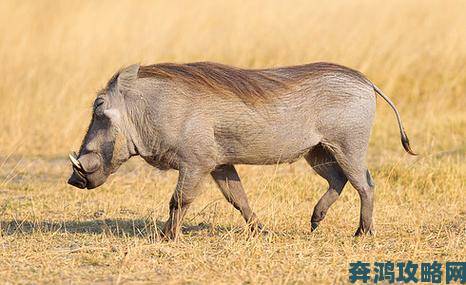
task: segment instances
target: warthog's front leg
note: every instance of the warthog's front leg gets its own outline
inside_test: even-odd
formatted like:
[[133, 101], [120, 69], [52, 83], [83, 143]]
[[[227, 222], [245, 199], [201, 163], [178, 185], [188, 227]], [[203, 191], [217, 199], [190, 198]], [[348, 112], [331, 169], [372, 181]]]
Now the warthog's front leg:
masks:
[[221, 165], [216, 168], [211, 174], [223, 194], [227, 200], [229, 202], [238, 210], [239, 210], [246, 222], [250, 227], [252, 231], [262, 230], [262, 226], [258, 220], [255, 214], [250, 207], [248, 201], [247, 196], [244, 190], [238, 174], [235, 169], [233, 165]]
[[200, 185], [203, 179], [210, 171], [202, 171], [198, 169], [180, 169], [177, 185], [169, 204], [170, 211], [170, 215], [164, 227], [163, 232], [165, 239], [176, 239], [179, 233], [182, 221], [187, 210], [194, 199], [198, 196]]

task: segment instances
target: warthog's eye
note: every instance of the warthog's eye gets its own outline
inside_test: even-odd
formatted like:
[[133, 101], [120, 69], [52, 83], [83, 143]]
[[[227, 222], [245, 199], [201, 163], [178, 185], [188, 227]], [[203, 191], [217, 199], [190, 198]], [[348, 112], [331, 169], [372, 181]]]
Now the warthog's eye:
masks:
[[94, 103], [94, 112], [98, 115], [103, 113], [103, 111], [101, 109], [101, 105], [102, 107], [105, 102], [104, 99], [100, 98], [97, 98], [95, 102]]
[[96, 108], [102, 105], [103, 103], [104, 105], [104, 100], [101, 98], [97, 98], [94, 104], [95, 109]]

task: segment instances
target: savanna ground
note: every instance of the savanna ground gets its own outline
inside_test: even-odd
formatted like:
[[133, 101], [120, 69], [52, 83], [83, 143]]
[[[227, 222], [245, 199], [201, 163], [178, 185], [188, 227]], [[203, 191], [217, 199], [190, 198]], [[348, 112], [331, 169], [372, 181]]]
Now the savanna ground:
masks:
[[[465, 145], [466, 119], [466, 1], [248, 1], [172, 1], [160, 2], [138, 1], [0, 1], [0, 283], [131, 283], [135, 282], [200, 283], [348, 283], [348, 263], [352, 261], [465, 261], [466, 208], [464, 195], [466, 176]], [[362, 71], [396, 102], [406, 126], [413, 148], [422, 155], [412, 158], [402, 150], [395, 118], [388, 106], [380, 100], [367, 159], [376, 182], [375, 237], [353, 238], [359, 218], [359, 197], [349, 184], [315, 233], [310, 232], [309, 220], [313, 207], [326, 189], [326, 183], [302, 161], [293, 165], [261, 166], [240, 166], [239, 171], [253, 207], [270, 232], [268, 236], [249, 237], [239, 214], [224, 199], [211, 181], [207, 182], [203, 193], [190, 210], [184, 224], [184, 236], [177, 242], [158, 242], [158, 229], [167, 216], [168, 202], [176, 180], [176, 172], [160, 172], [135, 159], [128, 162], [104, 186], [92, 191], [78, 190], [65, 184], [71, 168], [65, 157], [70, 150], [77, 149], [90, 119], [91, 105], [96, 93], [117, 69], [130, 63], [183, 62], [206, 60], [254, 68], [328, 61], [339, 63]]]

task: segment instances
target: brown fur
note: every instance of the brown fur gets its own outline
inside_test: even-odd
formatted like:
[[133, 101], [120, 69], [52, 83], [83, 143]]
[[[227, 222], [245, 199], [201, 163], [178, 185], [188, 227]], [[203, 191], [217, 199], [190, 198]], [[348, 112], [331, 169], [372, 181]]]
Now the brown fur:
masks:
[[219, 64], [204, 62], [199, 63], [181, 64], [166, 63], [139, 67], [138, 78], [151, 77], [159, 77], [171, 80], [177, 80], [201, 91], [209, 91], [233, 94], [246, 101], [266, 99], [273, 93], [284, 91], [287, 87], [287, 80], [277, 74], [268, 74], [264, 72], [235, 68]]
[[198, 63], [180, 64], [166, 63], [144, 66], [140, 66], [138, 73], [138, 78], [143, 78], [158, 77], [170, 80], [176, 80], [204, 92], [208, 91], [234, 94], [246, 102], [252, 102], [269, 99], [280, 93], [287, 91], [305, 78], [315, 75], [320, 75], [337, 71], [344, 75], [356, 78], [367, 84], [367, 81], [362, 74], [354, 70], [339, 65], [327, 63], [316, 63], [297, 66], [268, 69], [243, 69], [215, 63], [207, 62], [196, 62]]

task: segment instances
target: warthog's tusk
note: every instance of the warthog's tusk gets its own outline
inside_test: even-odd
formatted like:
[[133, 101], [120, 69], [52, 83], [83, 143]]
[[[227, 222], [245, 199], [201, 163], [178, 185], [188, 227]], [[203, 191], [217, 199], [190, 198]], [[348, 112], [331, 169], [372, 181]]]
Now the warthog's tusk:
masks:
[[80, 170], [84, 170], [83, 169], [80, 163], [77, 159], [76, 157], [76, 153], [74, 152], [70, 154], [69, 153], [69, 158], [71, 162], [73, 165], [74, 166]]

